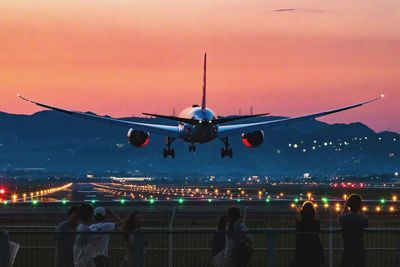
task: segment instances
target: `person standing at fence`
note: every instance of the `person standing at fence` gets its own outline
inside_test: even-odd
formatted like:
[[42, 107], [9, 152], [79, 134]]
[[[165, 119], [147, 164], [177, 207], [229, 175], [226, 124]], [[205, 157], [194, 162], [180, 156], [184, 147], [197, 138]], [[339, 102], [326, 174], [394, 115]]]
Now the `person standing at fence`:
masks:
[[94, 222], [93, 213], [94, 215], [94, 210], [92, 206], [88, 204], [82, 204], [78, 210], [78, 216], [80, 220], [80, 224], [78, 225], [77, 230], [78, 234], [76, 236], [74, 245], [73, 256], [75, 267], [93, 267], [94, 265], [93, 255], [94, 249], [92, 236], [90, 226]]
[[[135, 266], [134, 256], [135, 238], [135, 234], [134, 232], [142, 227], [143, 223], [142, 219], [138, 211], [132, 211], [124, 221], [123, 226], [123, 231], [125, 231], [124, 238], [127, 244], [127, 248], [125, 257], [121, 265], [121, 267], [131, 267]], [[145, 256], [145, 242], [143, 245], [143, 250], [142, 254], [144, 260]]]
[[[96, 223], [92, 224], [90, 228], [92, 232], [109, 232], [114, 231], [121, 222], [120, 218], [114, 214], [110, 211], [102, 207], [97, 207], [94, 211], [94, 216]], [[108, 255], [109, 239], [109, 234], [94, 234], [93, 236], [94, 252], [93, 254], [94, 256], [95, 267], [108, 267], [109, 265]], [[117, 222], [106, 222], [107, 217], [113, 218]]]
[[369, 222], [365, 215], [361, 214], [361, 210], [362, 200], [360, 196], [352, 193], [349, 197], [339, 218], [339, 222], [341, 227], [342, 232], [343, 246], [342, 263], [342, 267], [362, 267], [366, 266], [366, 261], [367, 255], [366, 250], [364, 244], [364, 235], [363, 233], [364, 229], [368, 227]]
[[319, 236], [318, 232], [320, 231], [320, 222], [316, 218], [316, 211], [314, 205], [311, 201], [306, 201], [302, 206], [300, 213], [300, 219], [296, 221], [296, 238], [295, 259], [292, 265], [294, 267], [316, 267], [321, 266], [324, 262], [324, 255]]
[[219, 218], [217, 230], [220, 231], [213, 235], [212, 242], [212, 258], [213, 258], [225, 248], [225, 244], [226, 242], [225, 237], [225, 233], [222, 231], [225, 231], [227, 223], [228, 223], [228, 217], [225, 215], [224, 215]]
[[230, 207], [227, 212], [228, 222], [226, 226], [226, 230], [228, 231], [225, 236], [226, 241], [225, 245], [224, 254], [224, 260], [223, 267], [243, 267], [247, 266], [250, 261], [253, 249], [252, 246], [252, 240], [249, 234], [248, 234], [244, 225], [240, 219], [241, 216], [239, 207]]
[[55, 257], [56, 261], [55, 266], [58, 267], [74, 267], [73, 256], [73, 252], [75, 236], [74, 233], [79, 222], [78, 213], [78, 206], [73, 206], [68, 209], [68, 219], [62, 222], [56, 227], [55, 232], [54, 239], [56, 243], [56, 252]]

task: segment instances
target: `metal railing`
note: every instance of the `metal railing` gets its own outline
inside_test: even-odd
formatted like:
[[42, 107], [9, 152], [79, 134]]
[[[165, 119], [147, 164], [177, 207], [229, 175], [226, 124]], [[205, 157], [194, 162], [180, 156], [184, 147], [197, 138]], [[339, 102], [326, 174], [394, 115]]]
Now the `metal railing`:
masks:
[[[127, 254], [134, 255], [135, 266], [144, 267], [162, 266], [175, 267], [202, 267], [211, 266], [211, 242], [213, 235], [218, 232], [214, 229], [150, 228], [129, 233], [135, 235], [135, 241], [133, 246], [129, 248], [123, 237], [127, 232], [110, 232], [110, 244], [109, 248], [110, 266], [119, 266]], [[254, 252], [249, 267], [256, 267], [266, 266], [270, 267], [281, 266], [289, 266], [294, 257], [295, 247], [295, 229], [281, 228], [253, 228], [247, 230], [253, 239]], [[2, 227], [7, 229], [11, 240], [21, 245], [14, 266], [19, 267], [25, 266], [36, 267], [54, 266], [55, 258], [55, 252], [54, 231], [44, 227], [38, 228]], [[367, 260], [369, 266], [399, 266], [400, 238], [400, 229], [387, 228], [383, 229], [369, 228], [364, 233], [365, 243], [368, 255]], [[333, 267], [340, 266], [342, 244], [341, 231], [337, 229], [322, 229], [319, 234], [325, 255], [325, 266]], [[77, 233], [64, 233], [73, 235]]]

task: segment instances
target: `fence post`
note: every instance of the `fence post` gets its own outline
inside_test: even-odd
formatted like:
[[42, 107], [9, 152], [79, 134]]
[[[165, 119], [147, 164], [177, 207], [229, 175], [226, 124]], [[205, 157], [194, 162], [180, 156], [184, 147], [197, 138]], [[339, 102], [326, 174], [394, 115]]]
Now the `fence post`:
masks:
[[330, 212], [329, 217], [330, 217], [329, 222], [329, 231], [328, 238], [329, 236], [328, 243], [329, 241], [328, 246], [329, 250], [328, 251], [328, 265], [329, 267], [333, 267], [333, 256], [334, 258], [333, 249], [333, 219], [332, 208], [329, 209]]
[[143, 267], [144, 267], [144, 255], [145, 251], [144, 242], [144, 233], [141, 231], [137, 231], [134, 235], [134, 252], [133, 250], [134, 255], [133, 260], [134, 258], [134, 266]]
[[277, 241], [277, 232], [273, 231], [269, 231], [271, 232], [266, 232], [267, 253], [267, 266], [270, 267], [276, 267], [277, 265]]
[[[173, 259], [174, 253], [173, 242], [174, 244], [173, 234], [171, 233], [169, 233], [168, 244], [168, 267], [173, 267]], [[173, 226], [175, 218], [176, 208], [178, 207], [174, 206], [170, 221], [169, 225], [169, 229], [170, 231], [173, 230]]]

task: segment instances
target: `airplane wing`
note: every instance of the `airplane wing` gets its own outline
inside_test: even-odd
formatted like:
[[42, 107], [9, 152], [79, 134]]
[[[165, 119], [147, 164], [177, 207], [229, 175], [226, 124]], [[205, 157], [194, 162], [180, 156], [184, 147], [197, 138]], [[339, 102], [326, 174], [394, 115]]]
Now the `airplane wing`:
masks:
[[178, 127], [174, 126], [154, 124], [136, 122], [117, 119], [110, 117], [105, 117], [87, 113], [67, 110], [33, 101], [18, 95], [18, 97], [25, 101], [32, 103], [45, 108], [57, 111], [63, 113], [79, 117], [86, 119], [89, 119], [105, 123], [111, 126], [113, 125], [120, 126], [128, 128], [132, 128], [139, 131], [146, 131], [157, 134], [164, 135], [172, 137], [178, 137], [179, 133]]
[[276, 120], [262, 122], [242, 124], [228, 125], [218, 126], [218, 137], [226, 137], [231, 135], [240, 134], [246, 132], [251, 132], [266, 129], [283, 125], [286, 125], [301, 121], [310, 120], [320, 117], [335, 113], [354, 108], [376, 101], [384, 97], [381, 95], [380, 97], [345, 107], [335, 109], [307, 115], [289, 118], [280, 119]]

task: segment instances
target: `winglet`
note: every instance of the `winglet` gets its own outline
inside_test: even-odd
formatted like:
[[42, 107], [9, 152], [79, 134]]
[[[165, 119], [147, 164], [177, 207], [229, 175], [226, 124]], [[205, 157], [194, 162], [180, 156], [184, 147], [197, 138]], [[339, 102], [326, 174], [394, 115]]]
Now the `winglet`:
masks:
[[203, 111], [204, 110], [206, 109], [206, 67], [207, 55], [205, 52], [204, 57], [204, 62], [203, 79], [203, 90], [202, 103], [201, 107]]
[[17, 94], [17, 97], [23, 100], [28, 102], [32, 102], [32, 101], [26, 98], [19, 94]]

